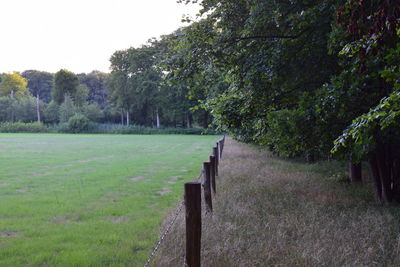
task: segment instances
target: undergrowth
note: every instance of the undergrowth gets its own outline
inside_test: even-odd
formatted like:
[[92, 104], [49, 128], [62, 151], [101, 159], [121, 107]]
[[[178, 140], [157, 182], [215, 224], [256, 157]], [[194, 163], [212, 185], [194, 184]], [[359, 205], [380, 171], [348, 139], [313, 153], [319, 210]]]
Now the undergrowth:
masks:
[[67, 123], [63, 123], [52, 125], [47, 125], [36, 122], [29, 123], [17, 122], [8, 122], [0, 123], [0, 133], [75, 133], [98, 134], [144, 134], [146, 135], [171, 134], [206, 135], [212, 135], [221, 134], [212, 129], [194, 128], [180, 128], [164, 127], [156, 128], [137, 125], [106, 124], [88, 122], [84, 125], [77, 125], [75, 119]]

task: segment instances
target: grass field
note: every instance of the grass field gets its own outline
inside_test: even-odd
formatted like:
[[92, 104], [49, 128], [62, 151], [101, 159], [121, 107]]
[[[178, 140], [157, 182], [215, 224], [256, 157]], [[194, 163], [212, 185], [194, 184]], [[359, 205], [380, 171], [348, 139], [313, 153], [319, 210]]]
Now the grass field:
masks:
[[183, 195], [183, 182], [192, 180], [199, 175], [202, 163], [209, 156], [211, 149], [218, 137], [214, 136], [200, 136], [168, 135], [162, 136], [110, 135], [0, 134], [0, 266], [142, 266], [159, 234], [159, 228], [163, 218]]

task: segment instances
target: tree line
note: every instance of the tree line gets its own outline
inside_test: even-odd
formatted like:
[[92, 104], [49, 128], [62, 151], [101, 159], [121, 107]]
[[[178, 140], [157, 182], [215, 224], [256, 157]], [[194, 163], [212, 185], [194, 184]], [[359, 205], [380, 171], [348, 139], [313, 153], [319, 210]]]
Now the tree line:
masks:
[[308, 0], [290, 1], [206, 0], [200, 1], [180, 0], [185, 3], [199, 2], [201, 7], [199, 18], [189, 26], [177, 31], [171, 41], [164, 64], [168, 80], [179, 84], [184, 83], [190, 88], [189, 95], [195, 96], [200, 102], [199, 106], [212, 112], [213, 122], [218, 128], [228, 132], [238, 139], [263, 145], [279, 155], [291, 157], [303, 156], [310, 161], [329, 158], [333, 155], [349, 161], [353, 182], [361, 180], [361, 161], [367, 161], [372, 169], [375, 197], [379, 203], [400, 202], [400, 87], [400, 2], [395, 0], [360, 1], [356, 0]]
[[195, 126], [208, 126], [209, 121], [204, 121], [203, 111], [196, 111], [189, 109], [195, 105], [196, 101], [187, 99], [185, 91], [168, 85], [164, 78], [165, 74], [157, 67], [156, 56], [155, 48], [150, 46], [144, 46], [138, 49], [132, 48], [121, 51], [116, 51], [111, 58], [112, 72], [108, 73], [93, 71], [87, 74], [83, 73], [77, 74], [64, 69], [54, 73], [35, 70], [28, 70], [21, 73], [4, 73], [0, 75], [0, 122], [37, 122], [51, 124], [67, 123], [75, 115], [83, 116], [87, 120], [98, 123], [119, 123], [125, 125], [136, 125], [159, 128], [168, 127], [191, 128]]

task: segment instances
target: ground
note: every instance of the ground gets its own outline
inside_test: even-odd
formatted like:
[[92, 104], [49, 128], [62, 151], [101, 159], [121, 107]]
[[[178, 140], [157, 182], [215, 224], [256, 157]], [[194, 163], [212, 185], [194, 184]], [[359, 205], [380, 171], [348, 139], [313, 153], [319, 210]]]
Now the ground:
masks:
[[[295, 160], [280, 159], [272, 155], [268, 151], [227, 139], [220, 167], [220, 174], [217, 180], [217, 193], [213, 197], [213, 205], [214, 211], [212, 215], [203, 214], [202, 245], [202, 266], [309, 266], [397, 266], [400, 261], [400, 208], [396, 206], [382, 206], [375, 204], [369, 184], [354, 186], [345, 182], [344, 164], [337, 162], [322, 162], [310, 164]], [[172, 230], [161, 247], [153, 266], [183, 266], [185, 253], [184, 224], [184, 212], [181, 212]], [[172, 214], [165, 219], [165, 227], [172, 218]]]

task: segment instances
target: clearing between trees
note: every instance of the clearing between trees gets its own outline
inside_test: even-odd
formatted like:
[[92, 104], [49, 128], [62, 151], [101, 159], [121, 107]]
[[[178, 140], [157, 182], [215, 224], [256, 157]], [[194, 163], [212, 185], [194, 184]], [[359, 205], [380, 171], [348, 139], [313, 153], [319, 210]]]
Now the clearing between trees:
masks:
[[[277, 158], [267, 151], [237, 142], [227, 138], [223, 158], [220, 164], [220, 174], [217, 178], [217, 193], [213, 199], [214, 212], [212, 216], [203, 214], [202, 243], [202, 266], [268, 266], [272, 265], [295, 266], [394, 266], [400, 262], [400, 213], [398, 207], [376, 205], [369, 185], [351, 185], [345, 182], [344, 166], [337, 162], [323, 162], [308, 164], [302, 162]], [[153, 266], [183, 266], [185, 252], [184, 213], [183, 211], [159, 251]], [[164, 225], [168, 224], [171, 218], [167, 218]]]

